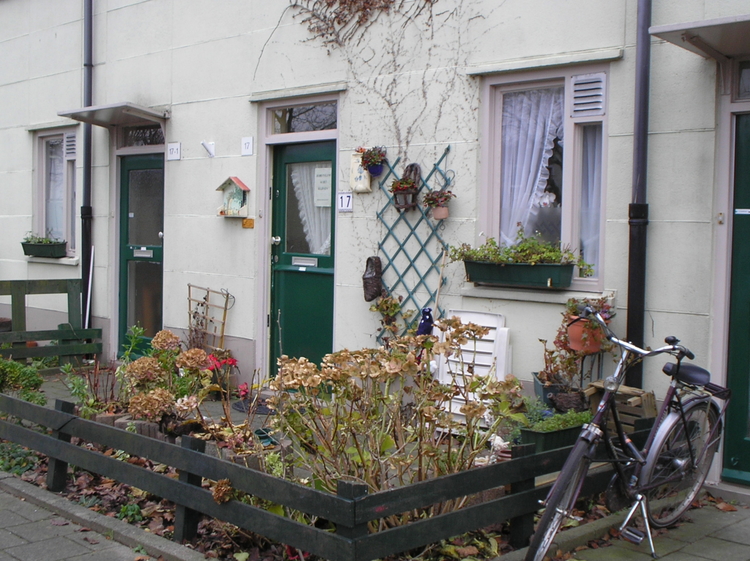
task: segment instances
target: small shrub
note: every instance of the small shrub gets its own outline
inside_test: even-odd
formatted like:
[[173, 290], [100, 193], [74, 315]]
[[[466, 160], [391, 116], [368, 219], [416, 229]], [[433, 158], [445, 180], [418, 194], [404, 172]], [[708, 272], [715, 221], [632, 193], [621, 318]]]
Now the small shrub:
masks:
[[20, 363], [10, 360], [0, 358], [0, 391], [7, 393], [14, 394], [19, 398], [40, 405], [46, 405], [46, 397], [39, 390], [44, 380], [38, 373], [37, 369], [31, 366], [26, 366]]
[[563, 414], [554, 415], [545, 419], [539, 421], [533, 424], [530, 429], [540, 432], [549, 432], [580, 426], [591, 421], [593, 414], [589, 411], [578, 412], [571, 410]]

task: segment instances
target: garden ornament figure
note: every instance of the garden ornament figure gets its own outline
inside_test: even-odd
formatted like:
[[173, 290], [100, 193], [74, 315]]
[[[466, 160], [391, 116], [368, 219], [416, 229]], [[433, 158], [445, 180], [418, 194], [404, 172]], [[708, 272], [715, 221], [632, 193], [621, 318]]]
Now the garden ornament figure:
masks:
[[432, 334], [434, 321], [432, 314], [432, 309], [428, 307], [422, 309], [422, 316], [415, 335], [428, 335]]

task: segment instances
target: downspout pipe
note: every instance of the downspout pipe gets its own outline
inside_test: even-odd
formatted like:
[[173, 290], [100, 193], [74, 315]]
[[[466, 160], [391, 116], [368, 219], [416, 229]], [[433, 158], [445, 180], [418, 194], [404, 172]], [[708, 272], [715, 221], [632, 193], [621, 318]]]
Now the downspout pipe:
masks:
[[[92, 125], [88, 123], [83, 123], [83, 154], [81, 224], [81, 243], [82, 285], [83, 289], [82, 300], [84, 308], [83, 324], [89, 328], [91, 324], [90, 287], [90, 277], [92, 273], [91, 253], [93, 244], [92, 239], [92, 208], [91, 204], [92, 182]], [[92, 103], [93, 81], [93, 0], [84, 0], [84, 68], [83, 101], [84, 107], [90, 107]]]
[[[651, 23], [652, 7], [652, 0], [638, 0], [637, 19], [635, 92], [635, 114], [633, 148], [633, 171], [631, 204], [629, 206], [629, 250], [628, 273], [627, 318], [627, 340], [643, 348], [644, 342], [647, 237], [648, 215], [647, 190], [647, 167], [650, 75], [650, 52], [651, 40], [649, 29]], [[643, 387], [643, 372], [641, 362], [628, 372], [625, 384], [634, 387]]]

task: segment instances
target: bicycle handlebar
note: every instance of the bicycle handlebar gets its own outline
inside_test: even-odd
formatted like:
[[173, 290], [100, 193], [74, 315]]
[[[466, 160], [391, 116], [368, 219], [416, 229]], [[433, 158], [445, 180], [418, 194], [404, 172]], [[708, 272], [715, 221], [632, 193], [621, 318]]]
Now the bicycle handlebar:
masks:
[[580, 317], [584, 319], [592, 319], [598, 323], [602, 328], [607, 339], [626, 350], [640, 355], [644, 357], [654, 356], [658, 354], [667, 353], [677, 357], [680, 361], [684, 356], [693, 361], [695, 357], [694, 353], [684, 346], [679, 344], [679, 339], [673, 336], [668, 337], [664, 340], [668, 345], [652, 350], [643, 349], [631, 343], [618, 338], [608, 326], [606, 322], [597, 311], [588, 306], [580, 312]]

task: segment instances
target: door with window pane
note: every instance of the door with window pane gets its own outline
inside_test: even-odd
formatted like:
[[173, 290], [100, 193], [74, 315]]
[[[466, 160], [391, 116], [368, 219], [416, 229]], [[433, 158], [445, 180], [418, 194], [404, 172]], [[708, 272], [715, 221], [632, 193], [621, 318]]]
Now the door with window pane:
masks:
[[294, 357], [305, 357], [317, 364], [325, 354], [332, 352], [333, 337], [334, 253], [334, 216], [332, 210], [335, 193], [335, 142], [320, 142], [275, 147], [273, 189], [271, 316], [271, 359], [270, 370], [273, 376], [277, 370], [276, 361], [282, 354]]
[[162, 155], [125, 156], [121, 160], [121, 198], [119, 316], [119, 339], [121, 346], [125, 341], [127, 330], [134, 325], [142, 326], [146, 338], [151, 338], [162, 328], [163, 244], [164, 186], [164, 164]]

